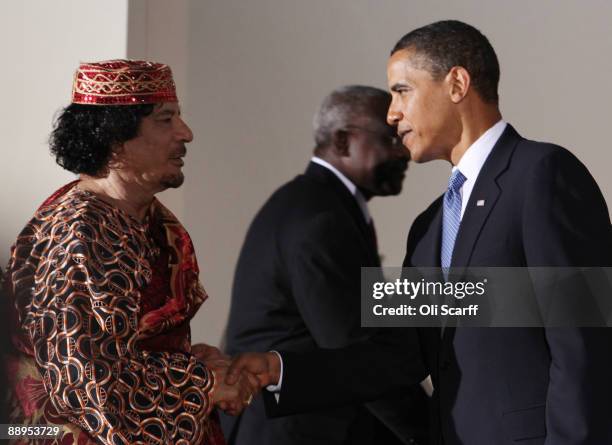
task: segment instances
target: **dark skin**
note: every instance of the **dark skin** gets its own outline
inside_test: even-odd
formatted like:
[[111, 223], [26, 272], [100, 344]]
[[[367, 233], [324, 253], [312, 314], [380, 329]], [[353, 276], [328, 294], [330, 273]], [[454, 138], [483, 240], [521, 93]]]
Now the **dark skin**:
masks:
[[316, 155], [328, 162], [336, 168], [356, 185], [367, 200], [374, 196], [386, 196], [399, 194], [402, 188], [402, 184], [408, 164], [409, 154], [405, 147], [397, 143], [394, 129], [385, 122], [389, 101], [384, 100], [372, 101], [371, 114], [360, 116], [344, 128], [338, 129], [333, 133], [331, 143], [325, 147], [319, 147], [316, 151]]

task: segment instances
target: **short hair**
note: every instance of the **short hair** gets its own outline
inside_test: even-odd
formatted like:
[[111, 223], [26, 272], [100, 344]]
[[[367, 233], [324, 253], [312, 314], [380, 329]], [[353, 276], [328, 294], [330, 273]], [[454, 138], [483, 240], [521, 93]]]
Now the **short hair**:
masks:
[[110, 106], [71, 104], [61, 111], [54, 124], [54, 128], [49, 139], [50, 150], [58, 164], [65, 169], [77, 174], [97, 175], [107, 166], [111, 156], [113, 148], [137, 136], [139, 132], [141, 122], [144, 117], [151, 114], [154, 108], [152, 104]]
[[447, 20], [433, 23], [414, 30], [403, 36], [396, 44], [391, 52], [391, 55], [400, 50], [414, 50], [422, 59], [423, 64], [420, 68], [428, 70], [437, 81], [442, 78], [455, 66], [461, 66], [470, 73], [472, 85], [485, 102], [498, 103], [498, 86], [500, 75], [499, 63], [495, 52], [489, 41], [479, 30], [472, 26], [457, 20]]
[[373, 103], [377, 101], [383, 101], [390, 102], [391, 97], [388, 92], [378, 88], [360, 85], [348, 85], [336, 89], [325, 97], [314, 117], [313, 122], [314, 137], [316, 145], [316, 148], [320, 149], [327, 146], [331, 143], [332, 137], [334, 132], [345, 127], [355, 121], [358, 116], [374, 116]]

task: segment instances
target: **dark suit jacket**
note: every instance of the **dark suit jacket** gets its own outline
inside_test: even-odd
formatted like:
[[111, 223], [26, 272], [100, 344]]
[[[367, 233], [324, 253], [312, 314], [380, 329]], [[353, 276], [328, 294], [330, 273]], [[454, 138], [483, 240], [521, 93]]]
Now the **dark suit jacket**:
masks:
[[[355, 199], [340, 180], [329, 169], [311, 162], [306, 172], [276, 191], [256, 216], [247, 234], [236, 269], [227, 334], [227, 351], [231, 354], [248, 351], [282, 350], [287, 351], [308, 351], [317, 348], [339, 348], [366, 338], [372, 333], [360, 327], [360, 267], [380, 265], [374, 238]], [[384, 432], [369, 411], [359, 404], [270, 420], [266, 417], [262, 400], [257, 398], [237, 422], [227, 418], [222, 419], [226, 436], [236, 445], [257, 444], [364, 444], [379, 443]], [[389, 425], [407, 441], [412, 433], [407, 421]], [[389, 419], [389, 406], [370, 408], [384, 419]], [[282, 395], [282, 399], [290, 400], [291, 396]], [[400, 405], [404, 416], [406, 406]]]
[[[609, 406], [612, 395], [612, 329], [601, 328], [446, 328], [441, 339], [440, 329], [420, 330], [423, 346], [436, 388], [432, 402], [434, 425], [440, 430], [444, 445], [559, 444], [585, 445], [612, 444], [612, 425]], [[460, 226], [453, 253], [452, 266], [612, 266], [612, 242], [608, 211], [600, 190], [586, 168], [569, 151], [557, 146], [525, 140], [509, 125], [490, 154], [477, 179]], [[440, 266], [440, 244], [442, 217], [442, 196], [416, 219], [409, 234], [404, 266]], [[477, 200], [485, 200], [485, 206], [476, 206]]]

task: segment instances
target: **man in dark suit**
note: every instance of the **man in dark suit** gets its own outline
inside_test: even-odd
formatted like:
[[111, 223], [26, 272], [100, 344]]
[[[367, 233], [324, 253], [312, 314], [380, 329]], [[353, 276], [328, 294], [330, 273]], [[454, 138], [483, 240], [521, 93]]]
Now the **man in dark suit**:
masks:
[[[304, 351], [316, 348], [339, 348], [366, 338], [371, 332], [360, 327], [360, 267], [376, 267], [380, 265], [373, 222], [366, 203], [373, 197], [400, 194], [408, 160], [407, 150], [399, 142], [394, 129], [386, 124], [386, 112], [390, 103], [390, 94], [380, 89], [363, 86], [348, 86], [337, 89], [325, 98], [314, 119], [315, 153], [305, 172], [276, 191], [257, 214], [247, 233], [235, 274], [230, 315], [226, 336], [228, 353], [272, 350]], [[375, 444], [383, 437], [386, 444], [400, 443], [372, 413], [380, 416], [392, 426], [394, 422], [388, 415], [407, 416], [404, 405], [389, 413], [389, 407], [355, 405], [270, 420], [266, 417], [262, 400], [258, 397], [239, 419], [223, 417], [224, 429], [231, 445]], [[394, 430], [407, 443], [413, 433], [403, 418]]]
[[[387, 121], [395, 127], [415, 162], [445, 159], [453, 165], [447, 191], [418, 216], [410, 229], [404, 266], [462, 267], [467, 266], [612, 266], [612, 239], [608, 209], [599, 188], [584, 165], [568, 151], [555, 145], [526, 140], [502, 120], [498, 105], [499, 66], [495, 52], [486, 37], [467, 24], [456, 21], [441, 21], [418, 29], [401, 38], [393, 50], [387, 68], [389, 86], [393, 97]], [[421, 346], [433, 378], [432, 421], [438, 444], [493, 445], [518, 443], [528, 445], [595, 445], [612, 443], [612, 425], [608, 414], [612, 388], [612, 329], [602, 328], [445, 328], [421, 329]], [[333, 402], [334, 386], [339, 385], [338, 397], [347, 401], [352, 388], [354, 400], [364, 400], [389, 387], [364, 388], [355, 381], [374, 376], [366, 367], [352, 366], [350, 383], [344, 384], [333, 372], [343, 361], [355, 365], [357, 356], [395, 357], [392, 346], [382, 350], [369, 341], [337, 352], [321, 351], [297, 356], [281, 352], [284, 371], [279, 404], [269, 403], [274, 415]], [[274, 353], [259, 357], [245, 357], [229, 374], [243, 366], [275, 381], [280, 363]], [[299, 389], [305, 384], [312, 392], [313, 381], [326, 381], [318, 400]], [[397, 360], [404, 373], [413, 369], [404, 361]], [[394, 380], [393, 372], [388, 370], [385, 378]]]
[[[499, 66], [494, 50], [484, 35], [469, 25], [456, 21], [443, 21], [410, 32], [397, 43], [388, 62], [388, 81], [393, 98], [387, 121], [395, 126], [416, 163], [442, 158], [454, 166], [447, 191], [416, 219], [409, 234], [404, 266], [499, 266], [522, 267], [547, 266], [612, 266], [612, 242], [608, 210], [602, 194], [585, 166], [570, 152], [558, 146], [526, 140], [502, 120], [498, 105]], [[490, 445], [519, 442], [526, 444], [612, 444], [612, 433], [607, 408], [612, 392], [611, 330], [603, 328], [448, 328], [442, 331], [435, 329], [422, 330], [424, 349], [435, 386], [432, 402], [434, 421], [440, 426], [439, 442], [446, 444]]]

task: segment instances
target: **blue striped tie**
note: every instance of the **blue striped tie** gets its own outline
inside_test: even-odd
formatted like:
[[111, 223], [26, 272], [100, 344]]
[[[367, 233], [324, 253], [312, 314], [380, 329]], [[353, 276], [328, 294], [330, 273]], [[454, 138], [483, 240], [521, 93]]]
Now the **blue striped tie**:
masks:
[[460, 226], [461, 216], [462, 200], [460, 190], [467, 178], [456, 168], [450, 178], [448, 188], [444, 196], [441, 253], [441, 263], [442, 269], [445, 279], [448, 279], [448, 268], [450, 267], [456, 238]]

